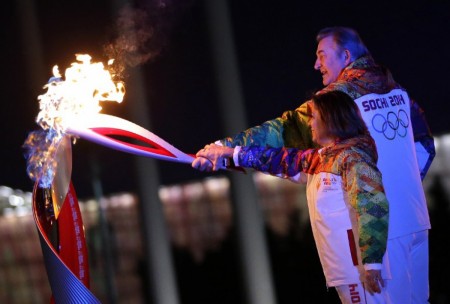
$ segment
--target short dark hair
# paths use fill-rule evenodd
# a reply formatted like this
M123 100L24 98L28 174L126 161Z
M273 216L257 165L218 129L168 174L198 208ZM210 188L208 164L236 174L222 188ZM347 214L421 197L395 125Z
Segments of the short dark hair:
M328 27L320 30L316 37L316 41L319 42L323 39L330 36L334 38L333 39L342 51L346 49L350 51L352 61L353 61L363 56L370 55L370 53L356 30L348 27L338 27Z
M366 125L360 114L359 108L351 97L345 93L340 91L330 91L325 93L313 96L312 100L316 109L320 115L327 129L327 134L334 138L345 139L368 133L368 130Z

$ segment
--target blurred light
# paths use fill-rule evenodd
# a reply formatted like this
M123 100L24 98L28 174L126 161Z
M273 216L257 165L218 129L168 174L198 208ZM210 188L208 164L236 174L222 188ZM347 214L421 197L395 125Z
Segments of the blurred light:
M9 187L5 186L0 186L0 197L7 197L13 193L13 189Z
M10 195L8 200L11 206L15 206L16 207L24 205L24 199L22 197L15 195Z

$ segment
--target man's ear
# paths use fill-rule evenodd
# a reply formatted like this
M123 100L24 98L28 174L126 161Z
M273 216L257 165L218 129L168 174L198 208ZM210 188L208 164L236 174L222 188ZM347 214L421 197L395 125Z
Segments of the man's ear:
M347 65L351 63L352 62L351 58L351 54L349 50L347 49L344 50L344 54L345 64Z

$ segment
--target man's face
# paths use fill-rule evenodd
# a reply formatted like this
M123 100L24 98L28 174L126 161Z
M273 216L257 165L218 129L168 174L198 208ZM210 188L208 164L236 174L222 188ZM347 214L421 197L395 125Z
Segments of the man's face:
M338 46L331 36L322 39L318 44L316 54L317 58L314 65L315 69L320 71L322 75L323 81L323 85L326 86L335 81L336 81L341 71L346 67L349 62L348 54L344 51L340 51Z

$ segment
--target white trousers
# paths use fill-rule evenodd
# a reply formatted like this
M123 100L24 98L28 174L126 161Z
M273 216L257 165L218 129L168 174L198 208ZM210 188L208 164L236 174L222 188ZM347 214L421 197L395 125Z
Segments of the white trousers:
M428 243L428 230L424 230L416 233L389 240L387 246L389 265L392 279L384 281L385 285L381 293L372 295L364 289L364 285L361 283L347 285L335 286L342 303L347 304L359 303L370 304L424 304L428 303L429 295L429 266Z
M387 292L392 303L413 304L423 304L428 303L429 297L429 271L428 230L424 230L419 232L393 239L388 241L388 251L390 268L392 279L387 281Z

